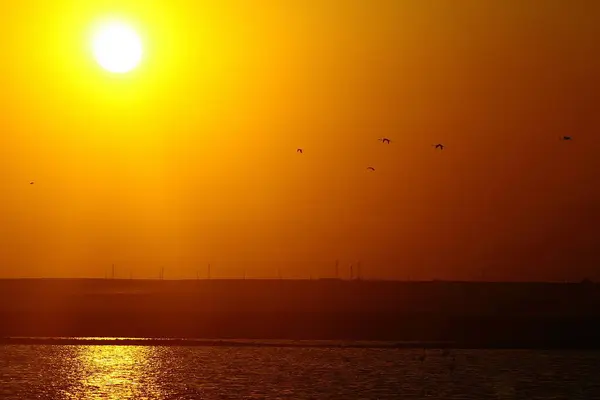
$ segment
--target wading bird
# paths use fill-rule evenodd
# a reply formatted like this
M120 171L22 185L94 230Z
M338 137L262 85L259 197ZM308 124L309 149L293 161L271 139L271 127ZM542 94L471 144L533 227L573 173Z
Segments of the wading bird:
M456 358L453 356L450 364L449 367L450 372L453 373L455 371L456 367Z

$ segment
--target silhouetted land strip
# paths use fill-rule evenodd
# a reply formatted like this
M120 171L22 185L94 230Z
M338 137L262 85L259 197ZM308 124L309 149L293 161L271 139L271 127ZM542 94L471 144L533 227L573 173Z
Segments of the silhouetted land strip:
M0 337L31 337L60 338L75 337L192 338L208 339L184 345L232 345L231 339L278 340L389 341L396 347L533 348L600 348L600 290L596 284L558 283L427 282L247 280L152 281L130 280L0 280ZM2 339L5 343L16 339Z
M31 338L9 337L0 339L0 345L88 345L153 346L220 347L267 347L290 348L358 348L381 349L411 349L415 348L436 350L445 349L539 349L557 348L572 350L595 350L600 351L600 347L592 347L575 343L571 343L564 346L550 345L544 341L526 342L519 341L509 342L422 342L418 341L404 342L389 341L385 342L372 341L358 342L336 341L332 340L319 342L309 341L271 341L258 340L252 341L187 339L133 338L49 338L37 337Z
M455 343L435 342L380 342L374 341L362 342L340 341L296 341L234 340L186 339L172 338L168 339L154 338L53 338L35 337L31 338L15 337L0 338L0 344L25 345L41 344L46 345L115 345L138 346L178 346L201 347L265 347L304 348L308 347L321 348L427 348L435 349L454 348Z

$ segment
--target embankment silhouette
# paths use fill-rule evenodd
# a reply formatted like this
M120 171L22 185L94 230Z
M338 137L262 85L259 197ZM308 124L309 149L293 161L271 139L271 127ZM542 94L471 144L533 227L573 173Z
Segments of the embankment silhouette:
M489 347L600 348L600 288L596 284L561 283L425 282L397 282L320 280L216 280L170 281L66 279L62 280L31 279L27 280L0 280L0 337L93 337L243 339L403 341L451 342L460 347Z

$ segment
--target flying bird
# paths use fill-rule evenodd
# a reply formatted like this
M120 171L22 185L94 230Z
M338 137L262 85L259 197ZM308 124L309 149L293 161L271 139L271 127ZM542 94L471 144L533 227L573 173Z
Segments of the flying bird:
M374 167L367 167L367 170L375 171Z
M30 181L29 184L32 185L36 182L33 181Z
M572 140L572 137L571 136L563 136L559 139L564 141L568 141Z
M301 153L303 153L303 149L299 148L297 149L297 153L303 154Z
M446 146L440 143L433 145L436 149L440 148L438 149L443 150L445 147Z
M384 138L386 137L378 139L380 141L385 144L385 143L390 144L390 142L391 142L389 138Z

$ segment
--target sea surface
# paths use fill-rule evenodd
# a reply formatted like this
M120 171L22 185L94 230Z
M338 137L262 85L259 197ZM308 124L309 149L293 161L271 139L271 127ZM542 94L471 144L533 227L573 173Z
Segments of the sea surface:
M600 352L520 350L451 350L391 348L351 347L292 347L262 346L258 343L254 346L237 346L84 345L0 344L0 400L81 399L397 399L600 399Z

